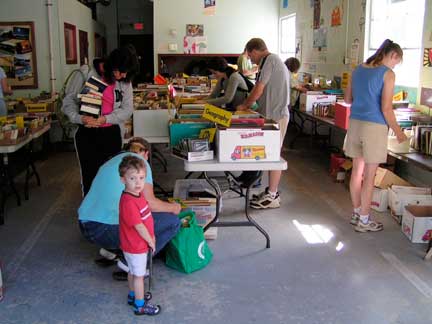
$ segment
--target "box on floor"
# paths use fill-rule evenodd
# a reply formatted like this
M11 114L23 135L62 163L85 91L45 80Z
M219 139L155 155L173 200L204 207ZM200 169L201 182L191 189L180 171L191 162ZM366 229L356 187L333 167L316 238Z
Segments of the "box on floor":
M381 212L385 212L388 208L388 190L386 189L382 189L374 187L373 194L371 204L371 208L376 211Z
M392 211L393 215L399 216L403 214L405 206L412 205L432 205L432 201L431 188L412 187L402 186L397 186L395 185L388 189L389 195L389 206Z
M402 223L402 231L408 238L412 243L428 243L422 239L428 231L432 229L432 206L431 205L427 206L407 206L403 212Z
M404 186L410 186L410 183L409 183L392 172L390 170L379 167L378 168L376 172L374 183L374 186L383 189L387 189L393 185Z

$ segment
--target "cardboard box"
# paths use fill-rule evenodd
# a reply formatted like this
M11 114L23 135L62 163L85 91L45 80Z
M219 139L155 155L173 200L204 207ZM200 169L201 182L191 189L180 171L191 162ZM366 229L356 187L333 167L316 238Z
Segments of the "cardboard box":
M376 211L381 212L385 212L388 208L388 190L386 189L374 188L373 193L371 204L371 208Z
M186 138L198 138L199 134L202 129L215 127L214 123L208 121L203 119L183 119L179 120L175 119L171 119L169 123L169 127L170 143L171 147L177 145L181 139Z
M274 126L266 126L261 128L217 128L217 140L218 158L219 162L238 162L240 163L258 161L280 161L280 130Z
M337 102L335 105L335 126L339 127L343 129L348 129L349 123L350 109L351 105L344 103Z
M403 212L402 223L401 227L402 231L408 238L412 243L427 243L422 239L428 230L432 230L432 205L426 206L407 206Z
M192 162L199 161L213 160L214 158L214 152L213 150L198 152L186 152L180 152L180 151L173 148L172 151L172 155L179 158Z
M393 185L406 186L410 186L410 183L409 183L398 176L389 170L379 167L377 170L375 177L374 186L383 189L387 189Z
M312 112L314 103L335 103L336 101L336 96L334 95L328 95L321 92L313 91L309 91L300 95L300 110L303 111L308 111Z
M404 211L405 206L412 205L432 205L432 201L431 188L412 187L402 186L393 186L388 189L389 193L389 205L394 215L402 215Z
M205 226L216 216L216 199L214 195L214 190L205 179L180 179L176 181L173 194L174 199L181 199L182 211L194 211L196 216L197 222L200 226ZM193 193L202 192L205 196L207 192L209 198L201 198L197 197L191 198L192 191ZM220 211L222 207L222 201L221 199Z

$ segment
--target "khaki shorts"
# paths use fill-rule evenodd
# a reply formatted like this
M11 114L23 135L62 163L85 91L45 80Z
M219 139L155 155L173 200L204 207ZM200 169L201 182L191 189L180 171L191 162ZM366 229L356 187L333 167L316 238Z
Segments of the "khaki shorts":
M387 125L364 121L350 119L349 127L346 135L343 149L344 149L346 155L353 158L363 157L366 163L385 163L387 160L387 147L388 129Z
M281 149L283 147L284 139L285 135L286 135L289 119L289 117L285 117L281 119L278 122L279 127L280 131L280 145Z

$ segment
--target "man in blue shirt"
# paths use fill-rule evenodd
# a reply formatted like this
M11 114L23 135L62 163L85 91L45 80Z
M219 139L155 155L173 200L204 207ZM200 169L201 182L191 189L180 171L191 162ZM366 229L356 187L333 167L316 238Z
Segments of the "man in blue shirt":
M146 168L147 172L144 189L144 195L151 209L153 215L156 240L156 249L153 254L156 254L176 235L180 227L180 223L177 214L181 211L181 206L176 203L165 202L155 197L153 189L153 182L151 168L147 161L149 152L149 145L143 138L134 138L130 140L127 148L129 152L124 152L117 155L102 165L92 183L91 188L78 209L79 219L79 226L84 237L89 241L107 250L115 250L119 249L119 200L124 187L120 179L118 168L123 157L127 155L133 155L145 160Z

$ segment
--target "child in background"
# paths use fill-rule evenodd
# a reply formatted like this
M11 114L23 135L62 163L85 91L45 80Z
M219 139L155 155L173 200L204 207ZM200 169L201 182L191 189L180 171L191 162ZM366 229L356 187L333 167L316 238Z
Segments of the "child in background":
M128 304L134 306L134 311L135 315L157 315L160 311L160 306L151 304L144 299L144 277L146 273L147 257L149 250L155 251L154 221L149 206L143 194L144 185L146 176L146 168L143 160L131 155L123 158L119 166L119 170L121 181L125 184L125 188L120 199L119 212L119 228L120 246L123 252L129 268L128 279L129 289L128 300Z

